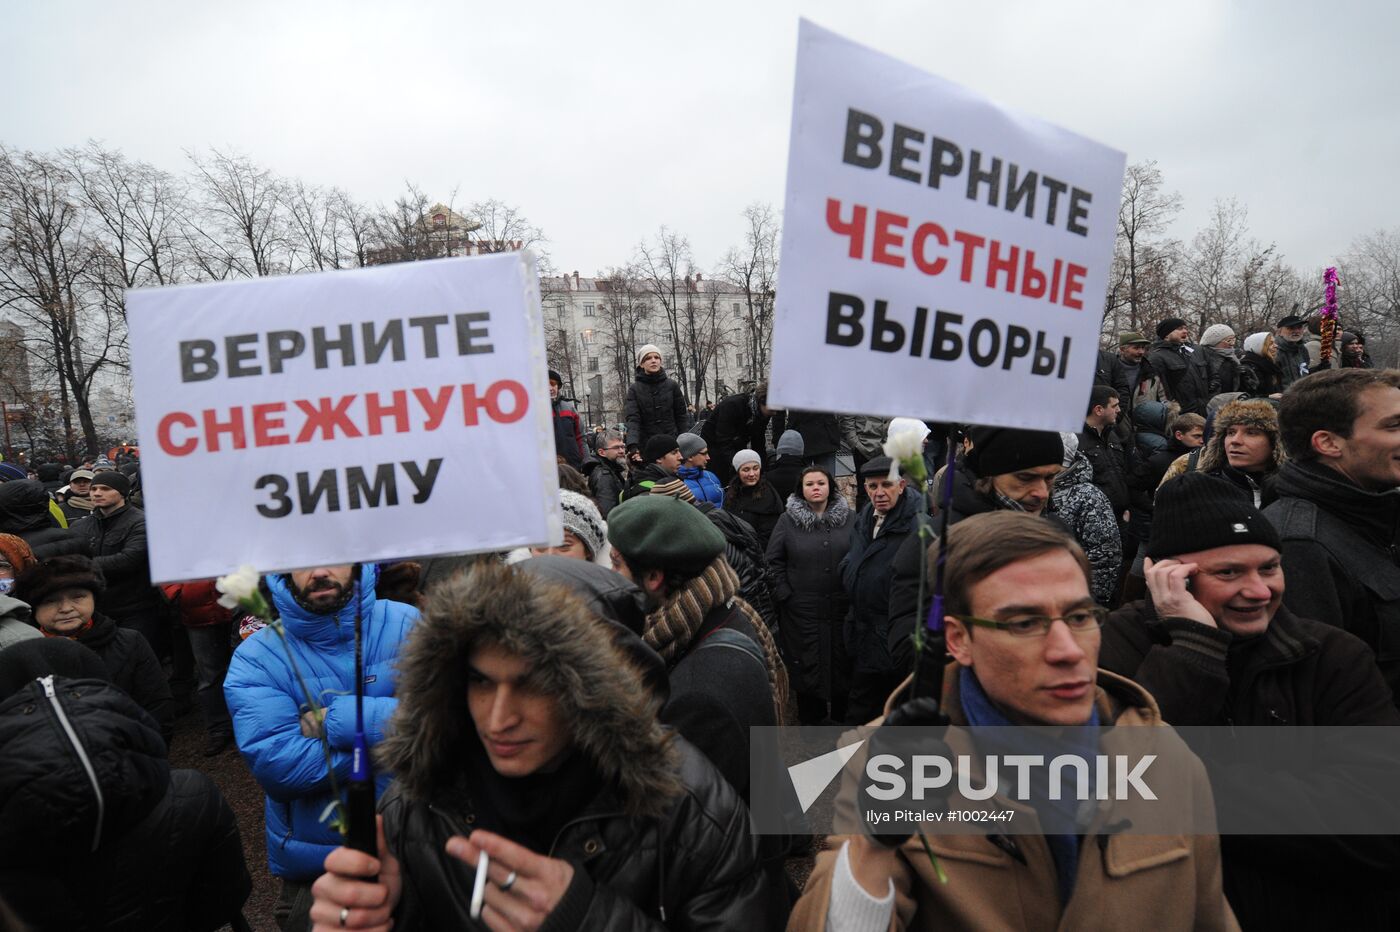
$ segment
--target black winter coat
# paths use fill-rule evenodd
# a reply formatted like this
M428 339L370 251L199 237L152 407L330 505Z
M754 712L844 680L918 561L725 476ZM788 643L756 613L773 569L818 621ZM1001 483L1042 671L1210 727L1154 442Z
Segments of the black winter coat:
M84 536L58 526L50 510L50 497L38 480L15 480L0 484L0 533L12 534L24 539L41 563L56 556L89 555L89 545Z
M1120 440L1111 427L1100 434L1086 425L1084 430L1079 433L1079 449L1093 467L1093 484L1102 489L1107 496L1117 519L1131 507L1128 479L1128 458Z
M1177 402L1182 413L1195 413L1205 416L1208 402L1211 396L1207 382L1208 368L1204 364L1204 359L1198 360L1192 359L1196 354L1186 352L1182 347L1159 340L1152 348L1147 358L1156 374L1161 378L1166 395L1171 400Z
M763 472L763 478L771 484L782 501L786 502L789 496L795 494L800 495L799 480L804 464L804 457L782 455L774 458L773 465Z
M1103 631L1099 666L1135 680L1157 698L1164 720L1176 726L1339 726L1400 724L1400 716L1364 642L1331 625L1304 619L1281 607L1262 636L1241 642L1226 632L1184 619L1160 619L1149 602L1132 602L1113 613ZM1221 847L1225 893L1244 929L1308 928L1395 929L1394 894L1400 875L1400 837L1377 835L1311 835L1303 836L1222 834ZM1346 740L1331 737L1341 729L1318 729L1318 747L1308 762L1292 758L1282 765L1292 777L1265 788L1237 786L1229 767L1210 767L1209 747L1199 747L1220 797L1265 792L1271 810L1309 812L1328 794L1361 792L1346 775L1349 767L1364 766ZM1299 862L1310 865L1306 872L1294 869ZM1377 809L1392 802L1376 800Z
M96 511L74 525L73 532L86 538L94 562L103 573L108 586L98 599L99 611L120 621L139 616L161 613L165 609L151 584L144 512L127 504L107 516Z
M1282 466L1273 484L1278 499L1263 510L1283 539L1282 557L1287 584L1283 601L1293 612L1333 623L1362 639L1374 652L1383 676L1400 706L1400 492L1365 492L1325 466L1288 461Z
M1281 373L1283 390L1286 390L1291 384L1309 373L1308 365L1310 358L1307 348L1307 339L1295 343L1276 337L1275 344L1277 351L1277 363Z
M845 624L844 641L856 673L890 674L897 671L888 644L890 629L889 611L894 559L906 538L916 530L917 517L924 505L924 495L908 486L900 499L886 516L877 536L872 539L875 515L870 504L863 507L852 526L850 548L842 566L842 580L851 603Z
M724 509L745 521L755 530L762 547L766 549L774 528L783 513L784 500L766 478L761 477L753 492L745 488L737 494L726 491Z
M772 593L764 549L753 527L742 519L710 502L699 502L696 506L725 537L725 558L739 579L738 595L756 611L770 630L775 629L779 620L778 611Z
M600 456L590 456L583 466L583 471L589 483L590 492L602 516L606 519L608 512L619 503L620 496L627 487L628 482L623 468Z
M211 779L195 770L170 770L165 745L150 718L120 690L99 680L50 678L52 697L37 679L0 706L0 855L0 894L34 932L205 932L221 927L237 914L252 888L234 815ZM76 747L58 716L60 706L80 744ZM96 787L83 764L84 758L92 765Z
M683 389L677 382L667 377L664 369L654 374L646 373L638 366L636 378L626 393L624 419L627 425L627 442L629 446L643 447L648 439L657 435L677 436L690 430L692 421Z
M833 496L826 511L818 518L798 495L791 496L766 548L769 570L781 615L778 640L791 685L797 692L830 701L838 694L844 678L843 625L847 609L847 599L839 567L849 549L854 515L840 494Z
M704 756L684 739L676 739L681 755L679 774L686 792L671 804L663 818L638 824L625 816L614 791L605 788L559 831L550 847L550 855L573 863L575 878L545 924L550 929L662 930L667 924L690 930L762 929L766 906L762 879L757 866L756 838L750 834L748 814L735 792ZM469 919L472 872L443 853L450 836L470 833L476 818L473 803L466 793L425 802L408 800L395 782L381 802L387 844L400 862L405 880L402 899L396 913L396 929L411 932L452 929L481 930L486 926Z
M768 444L767 434L772 416L762 414L752 393L729 395L720 401L703 424L701 435L707 442L711 456L709 469L714 472L722 484L727 484L734 474L731 458L741 449L752 449L764 458Z
M146 638L135 630L120 627L110 618L99 613L94 616L93 627L76 638L79 643L97 653L107 667L113 682L156 720L168 744L173 734L175 717L173 700L168 681L159 662Z
M841 445L842 439L838 415L807 411L789 411L785 419L785 429L797 430L802 436L804 443L804 457L808 460L821 455L835 453Z
M1282 392L1284 387L1282 371L1274 360L1254 352L1245 352L1240 359L1239 388L1248 397L1265 397Z

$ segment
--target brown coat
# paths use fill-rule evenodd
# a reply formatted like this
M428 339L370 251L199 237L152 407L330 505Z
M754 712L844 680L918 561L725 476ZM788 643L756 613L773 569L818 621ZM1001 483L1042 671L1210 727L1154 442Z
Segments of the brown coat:
M1159 836L1112 834L1105 840L1093 835L1084 838L1076 884L1067 908L1060 908L1053 857L1042 835L1013 835L1024 864L983 835L927 835L930 845L947 875L947 884L939 882L916 834L901 850L894 880L896 901L890 929L1031 930L1035 932L1063 932L1094 929L1233 930L1240 928L1223 895L1218 836ZM1098 697L1100 719L1122 725L1163 725L1154 700L1139 685L1100 669ZM834 863L846 836L830 836L788 924L788 930L825 930ZM945 680L944 703L953 724L966 724L957 693L958 677L952 668ZM1209 804L1209 789L1204 771L1197 762L1196 789ZM854 793L838 794L837 806L849 805ZM1017 812L1017 819L1034 817L1033 813Z

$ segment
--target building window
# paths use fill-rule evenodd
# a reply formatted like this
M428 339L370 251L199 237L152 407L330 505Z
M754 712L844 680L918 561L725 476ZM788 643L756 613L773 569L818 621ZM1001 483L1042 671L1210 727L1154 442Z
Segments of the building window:
M741 369L743 368L744 364L744 354L741 352L736 352L736 366Z
M595 342L595 331L591 329L582 330L582 338L585 345L593 345Z
M593 303L584 303L583 308L583 315L586 317L595 317L595 307Z
M587 371L591 373L595 373L599 371L599 358L596 356L589 356L587 362Z
M742 316L741 307L740 303L736 302L732 304L732 310L734 318L741 318Z

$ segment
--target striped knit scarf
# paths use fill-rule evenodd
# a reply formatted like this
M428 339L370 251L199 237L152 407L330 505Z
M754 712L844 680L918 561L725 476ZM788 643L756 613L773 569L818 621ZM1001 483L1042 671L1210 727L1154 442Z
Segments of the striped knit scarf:
M680 591L673 593L662 607L648 616L644 639L669 665L685 654L708 613L716 607L733 603L743 614L754 630L765 657L776 710L776 722L783 723L788 694L788 677L770 631L756 611L737 595L740 580L721 554L698 576L689 581Z

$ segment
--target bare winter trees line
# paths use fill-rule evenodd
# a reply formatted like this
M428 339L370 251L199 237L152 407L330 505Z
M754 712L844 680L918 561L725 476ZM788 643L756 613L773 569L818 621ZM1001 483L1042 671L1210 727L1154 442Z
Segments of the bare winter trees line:
M1304 315L1322 305L1324 268L1300 270L1288 264L1274 243L1265 243L1250 234L1247 208L1234 199L1216 201L1209 223L1186 243L1172 236L1172 224L1183 207L1180 195L1168 190L1155 161L1131 164L1126 173L1103 328L1109 338L1124 330L1143 332L1151 339L1156 323L1171 316L1186 319L1196 334L1213 323L1230 324L1241 340L1251 332L1268 331L1296 305ZM1342 325L1363 330L1376 363L1397 364L1400 356L1400 229L1360 233L1336 260L1341 282L1338 292Z
M20 387L17 373L0 373L6 388L23 388L39 441L56 449L97 451L100 440L90 401L97 384L128 369L124 292L130 288L360 267L369 264L542 246L545 236L516 208L493 199L447 206L446 216L434 218L433 203L412 183L390 206L365 204L344 191L279 176L242 155L219 152L189 155L185 173L176 174L95 144L51 153L17 151L0 145L0 316L20 324L30 383Z

